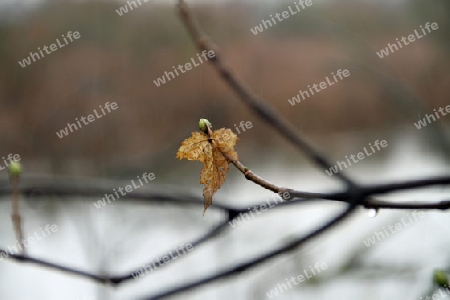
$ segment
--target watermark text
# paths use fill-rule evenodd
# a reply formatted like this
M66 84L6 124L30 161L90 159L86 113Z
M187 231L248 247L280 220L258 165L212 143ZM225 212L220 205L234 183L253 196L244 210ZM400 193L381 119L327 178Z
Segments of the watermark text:
M369 143L369 146L371 151L368 151L366 147L363 148L364 152L359 152L357 155L351 154L349 159L347 155L345 156L347 163L344 161L337 161L337 164L332 167L328 170L324 171L330 176L334 175L334 174L338 173L339 169L342 171L343 169L348 167L352 165L352 162L357 163L362 160L368 156L370 156L375 153L377 152L374 148L374 147L379 151L381 150L380 145L383 149L384 148L388 146L388 144L386 140L381 140L383 141L375 140L373 147L371 143Z

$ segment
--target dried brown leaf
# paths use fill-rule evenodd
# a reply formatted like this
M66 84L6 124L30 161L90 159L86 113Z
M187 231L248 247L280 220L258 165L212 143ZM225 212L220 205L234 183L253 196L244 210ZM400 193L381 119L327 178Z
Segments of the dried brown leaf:
M211 204L213 200L213 196L226 180L226 174L229 169L229 162L223 153L227 155L230 159L237 160L238 156L234 148L237 141L237 135L233 133L230 129L222 128L211 133L211 137L204 133L199 131L192 133L191 137L183 141L177 153L177 159L199 160L204 164L200 174L200 183L205 185L203 190L204 204L204 210L203 215Z
M200 131L192 132L191 137L184 140L178 150L176 158L180 159L197 160L204 162L205 157L209 156L205 152L205 148L209 146L208 139L208 135Z
M221 152L227 155L232 159L234 160L238 160L238 156L236 151L234 149L235 146L238 138L236 134L229 129L223 128L222 128L215 131L211 134L211 138L215 141Z

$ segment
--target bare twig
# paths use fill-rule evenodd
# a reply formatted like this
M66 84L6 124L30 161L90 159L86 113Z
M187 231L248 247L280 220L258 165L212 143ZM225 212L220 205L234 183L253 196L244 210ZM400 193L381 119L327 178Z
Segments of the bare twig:
M218 48L205 33L204 34L196 24L186 4L183 0L179 0L178 5L179 11L183 22L200 51L214 51L215 56L209 60L222 78L249 108L265 121L276 129L280 134L286 138L300 149L318 165L325 169L333 167L326 159L324 155L305 138L297 134L295 127L282 118L278 117L275 111L266 103L255 95L225 64L222 59ZM353 182L341 172L335 174L348 185L353 185Z
M215 139L211 141L220 153L240 171L244 174L247 179L252 181L257 184L266 189L268 189L276 193L282 193L286 188L281 188L271 183L260 177L244 166L240 161L233 158L228 155L228 154L221 151L220 147L217 146ZM209 122L205 122L206 129L205 132L210 138L212 135L212 129Z
M21 218L19 208L19 198L18 185L20 178L19 176L10 176L10 180L12 187L12 212L11 217L13 224L16 236L17 240L18 238L19 244L24 238L24 237L21 224ZM21 251L21 252L24 256L26 253L25 247L20 247Z
M47 196L51 195L56 196L81 196L80 199L89 200L93 197L103 197L105 193L110 193L112 189L124 183L120 181L112 181L89 179L89 183L74 183L74 179L68 178L64 180L43 179L35 180L33 176L22 178L21 186L17 192L25 196L31 196L34 198ZM450 209L449 201L396 202L376 199L370 195L382 195L406 189L421 188L437 185L446 185L450 184L450 176L442 176L416 180L410 180L393 183L383 184L374 184L363 186L364 193L368 195L365 200L359 205L366 208L389 209ZM169 188L165 186L160 188L156 187L149 189L145 187L133 191L120 197L124 199L130 199L134 201L140 201L151 204L163 202L175 205L199 205L203 206L203 202L202 198L192 194L180 191L175 192L176 188L172 186ZM347 192L343 191L323 193L313 193L286 188L284 191L290 195L290 203L294 204L299 204L300 202L324 200L348 203L348 196ZM247 208L240 208L214 201L211 207L222 211L247 211ZM12 194L13 190L0 180L0 196L7 196ZM167 192L169 189L171 193Z

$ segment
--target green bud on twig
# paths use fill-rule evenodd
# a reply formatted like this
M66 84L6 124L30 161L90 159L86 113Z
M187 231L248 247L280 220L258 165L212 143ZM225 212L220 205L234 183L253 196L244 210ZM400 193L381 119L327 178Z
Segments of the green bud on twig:
M434 275L434 280L439 286L444 287L449 285L447 274L441 270L435 270Z
M10 177L19 177L22 171L22 168L20 163L16 161L14 161L10 163L8 168Z
M207 129L208 125L211 129L212 128L212 124L206 119L201 118L199 122L199 129L203 132L207 133L208 130Z

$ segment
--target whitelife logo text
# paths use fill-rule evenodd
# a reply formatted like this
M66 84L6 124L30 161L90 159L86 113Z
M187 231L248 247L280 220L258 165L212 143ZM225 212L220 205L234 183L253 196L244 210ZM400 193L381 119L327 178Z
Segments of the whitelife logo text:
M56 132L56 135L61 139L69 134L69 129L71 134L72 131L73 133L73 129L77 130L82 127L81 123L79 122L81 121L86 125L93 122L97 119L101 118L101 117L106 115L106 114L102 106L101 105L99 106L103 114L102 116L98 114L96 109L93 110L94 113L89 115L86 117L82 116L79 121L77 117L75 119L78 125L78 128L75 123L67 123L67 126L63 129L62 129L58 132ZM112 102L110 105L108 101L107 103L104 104L106 110L110 113L112 108L112 110L117 110L118 106L116 102ZM95 113L95 115L97 118L93 117Z
M28 65L32 64L31 63L36 61L36 59L39 60L44 57L44 55L43 50L44 50L46 54L50 54L63 47L64 47L70 43L66 40L69 39L71 43L72 41L73 43L73 39L78 39L81 37L80 33L76 30L73 34L70 30L65 37L63 34L62 36L65 43L66 44L62 44L58 38L56 39L57 45L56 44L52 44L48 47L49 46L44 45L42 50L39 46L38 48L38 52L40 53L34 52L36 53L30 52L29 56L21 61L18 62L21 67L24 68ZM47 50L50 49L51 51ZM56 46L58 45L59 47Z
M409 44L421 38L427 35L427 32L431 34L431 29L436 30L439 28L437 23L435 22L432 23L428 22L425 25L425 29L420 25L421 30L423 34L424 35L420 35L420 33L416 30L414 30L414 34L410 34L407 38L403 36L400 40L396 37L397 44L393 43L393 44L388 43L387 47L383 49L376 53L380 58L381 59L398 50Z

